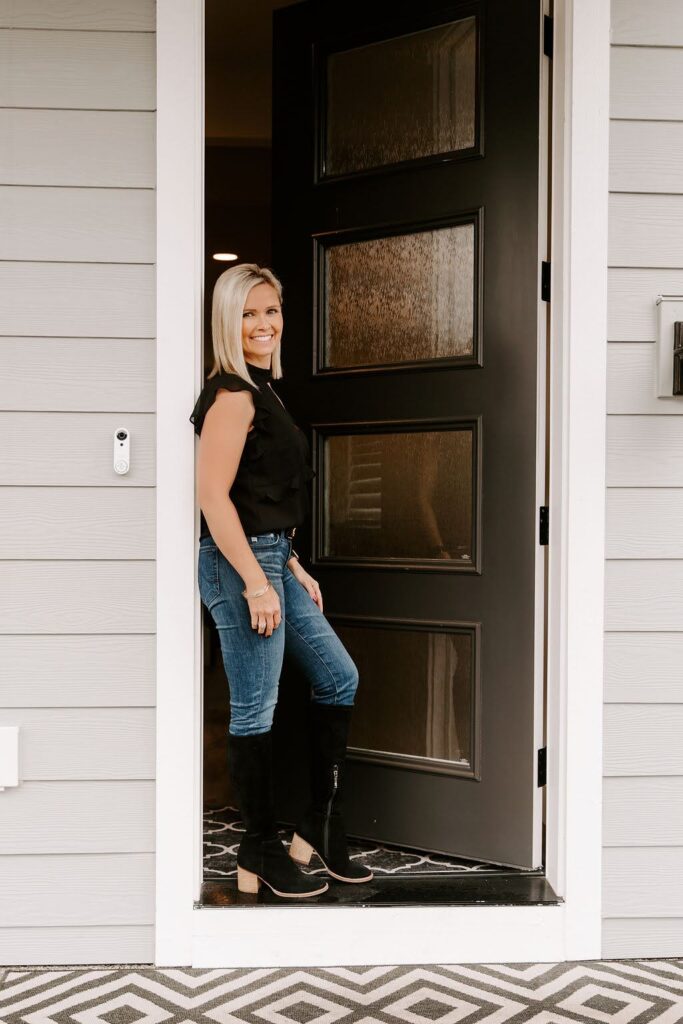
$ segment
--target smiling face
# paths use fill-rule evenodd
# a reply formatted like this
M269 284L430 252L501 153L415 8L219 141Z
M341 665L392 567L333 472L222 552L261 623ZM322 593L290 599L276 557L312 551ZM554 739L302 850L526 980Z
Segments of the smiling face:
M283 328L283 320L280 302L275 287L263 281L251 288L247 296L242 316L242 342L245 359L249 362L267 368L271 367L271 354L280 340Z

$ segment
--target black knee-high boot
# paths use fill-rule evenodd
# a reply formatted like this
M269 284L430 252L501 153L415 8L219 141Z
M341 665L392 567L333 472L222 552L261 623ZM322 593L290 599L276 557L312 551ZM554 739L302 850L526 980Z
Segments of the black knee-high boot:
M363 865L349 859L342 809L345 771L345 760L352 705L327 705L311 702L312 730L310 752L312 802L296 828L290 849L290 856L299 863L308 864L314 851L318 854L330 875L341 881L353 883L368 881L374 877L372 871Z
M238 890L242 892L256 893L262 881L279 897L309 897L325 892L330 886L323 880L303 874L292 861L277 833L273 807L272 768L272 731L258 734L241 736L228 734L228 767L237 792L240 811L245 830L237 855Z

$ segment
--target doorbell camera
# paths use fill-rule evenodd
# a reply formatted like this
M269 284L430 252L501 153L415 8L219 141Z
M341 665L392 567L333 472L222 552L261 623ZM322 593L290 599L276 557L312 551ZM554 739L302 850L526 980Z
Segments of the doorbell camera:
M121 475L127 473L130 467L130 438L129 431L125 428L120 428L115 431L114 444L114 469L117 474Z

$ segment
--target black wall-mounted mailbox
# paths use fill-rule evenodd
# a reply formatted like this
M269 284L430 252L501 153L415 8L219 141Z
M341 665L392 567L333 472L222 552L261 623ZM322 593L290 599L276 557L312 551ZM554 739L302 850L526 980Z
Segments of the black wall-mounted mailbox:
M675 321L674 326L673 374L673 395L683 395L683 321Z

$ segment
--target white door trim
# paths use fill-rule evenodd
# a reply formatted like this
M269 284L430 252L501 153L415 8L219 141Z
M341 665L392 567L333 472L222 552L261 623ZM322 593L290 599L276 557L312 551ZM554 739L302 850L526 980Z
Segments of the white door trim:
M399 908L247 907L230 909L196 908L201 880L201 639L196 574L197 513L194 492L195 436L188 419L200 386L203 290L203 3L199 0L157 0L157 728L156 931L155 963L159 966L238 966L572 960L600 957L603 629L609 64L610 0L555 0L552 159L553 168L550 336L550 542L548 554L547 874L565 904L553 907L413 907Z

